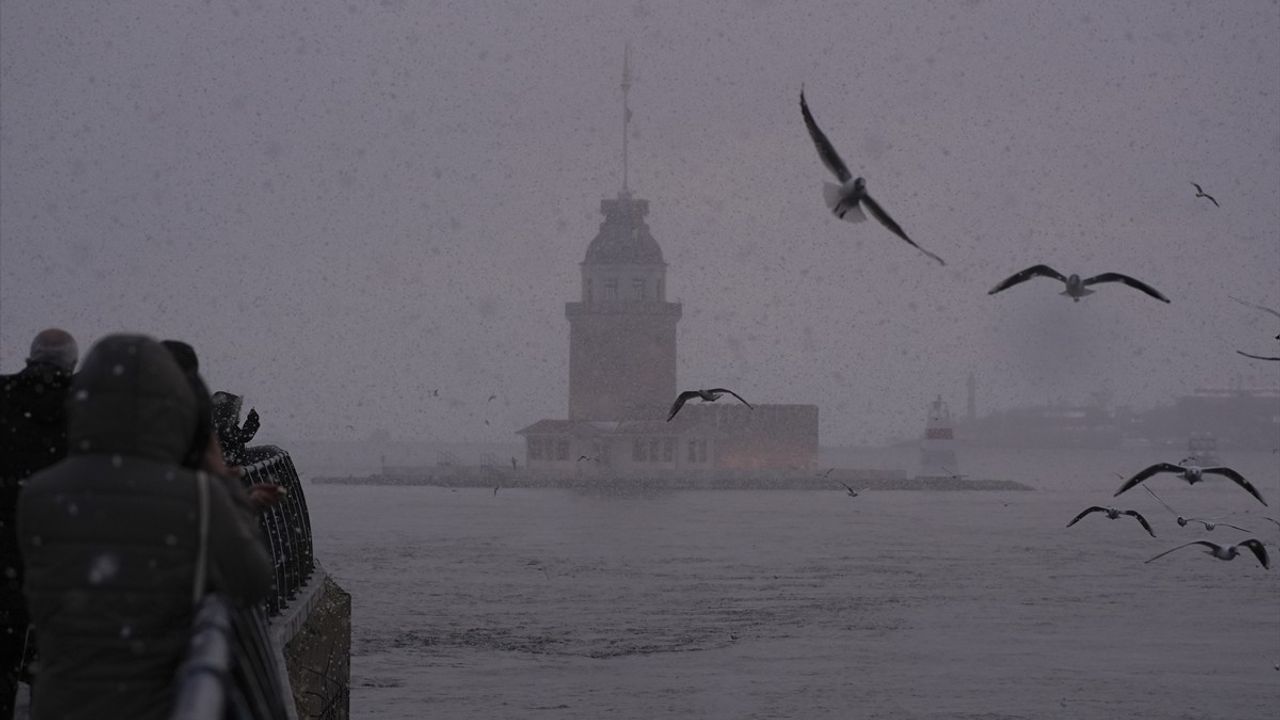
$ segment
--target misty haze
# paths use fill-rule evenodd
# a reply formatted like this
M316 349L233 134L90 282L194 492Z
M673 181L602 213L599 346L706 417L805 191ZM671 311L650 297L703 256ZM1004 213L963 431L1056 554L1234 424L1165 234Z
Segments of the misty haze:
M96 342L122 332L189 343L210 396L193 407L220 445L218 471L248 491L276 576L252 616L281 688L256 716L387 718L1265 718L1280 701L1280 222L1280 3L771 2L351 2L54 3L0 0L0 371L8 382L39 362L38 332L59 327L76 340L81 373L64 381L72 429ZM7 454L3 524L14 528L17 499L61 466L22 470ZM40 717L40 659L18 678L18 717ZM31 418L5 385L4 432ZM109 585L117 567L96 562L84 582ZM34 618L28 659L47 654ZM176 708L188 678L174 658Z

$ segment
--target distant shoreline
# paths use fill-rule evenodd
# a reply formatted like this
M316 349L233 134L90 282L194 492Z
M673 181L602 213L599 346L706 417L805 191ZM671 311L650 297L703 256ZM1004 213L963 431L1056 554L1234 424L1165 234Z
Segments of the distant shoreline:
M389 486L422 486L460 488L495 488L560 489L632 491L655 490L811 490L844 491L840 483L847 483L856 490L898 491L1029 491L1035 488L1016 481L959 477L924 477L912 478L880 472L846 471L826 477L790 474L733 476L723 475L674 477L563 477L527 474L488 468L481 472L472 472L410 474L406 473L317 477L311 483L322 485Z

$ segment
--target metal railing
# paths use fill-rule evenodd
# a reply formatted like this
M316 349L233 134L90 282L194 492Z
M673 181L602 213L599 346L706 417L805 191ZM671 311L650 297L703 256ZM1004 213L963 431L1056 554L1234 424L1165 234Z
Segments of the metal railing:
M275 572L275 591L267 598L266 607L268 614L275 615L287 607L315 570L314 549L309 514L302 485L288 452L274 446L256 446L247 449L248 462L243 468L242 481L247 489L255 485L277 484L286 491L285 497L277 504L261 512L258 519L272 556Z
M211 593L203 597L197 608L187 653L175 679L175 697L170 716L173 720L268 720L290 717L286 708L288 682L277 672L265 616L261 608L239 609L223 594Z
M214 720L294 717L294 713L287 709L288 679L281 676L268 624L268 616L279 617L315 572L314 546L304 489L288 453L276 446L257 446L246 449L247 462L242 468L241 480L247 490L256 485L278 485L286 491L280 502L259 512L259 523L273 561L274 575L273 590L261 607L238 609L225 597L216 593L206 595L200 602L193 624L188 652L175 680L176 697L171 717Z

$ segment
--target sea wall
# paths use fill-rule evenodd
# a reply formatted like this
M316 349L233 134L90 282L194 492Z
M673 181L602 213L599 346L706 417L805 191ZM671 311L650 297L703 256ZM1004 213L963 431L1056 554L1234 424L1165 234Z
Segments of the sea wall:
M326 575L316 588L314 597L308 602L309 610L300 624L284 644L284 657L298 719L306 720L346 720L350 717L349 695L351 628L351 596Z

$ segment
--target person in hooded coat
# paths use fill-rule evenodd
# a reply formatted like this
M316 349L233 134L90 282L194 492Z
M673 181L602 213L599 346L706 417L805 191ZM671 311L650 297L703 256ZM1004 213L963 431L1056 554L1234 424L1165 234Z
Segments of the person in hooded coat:
M187 648L195 602L201 589L221 592L243 607L261 602L272 588L272 563L251 513L233 499L227 486L181 464L190 453L197 423L195 398L188 381L164 346L141 335L110 335L92 347L73 383L68 411L69 454L65 460L29 478L18 507L18 537L26 563L25 589L41 659L32 692L31 718L67 720L108 718L165 719L172 709L174 676Z

